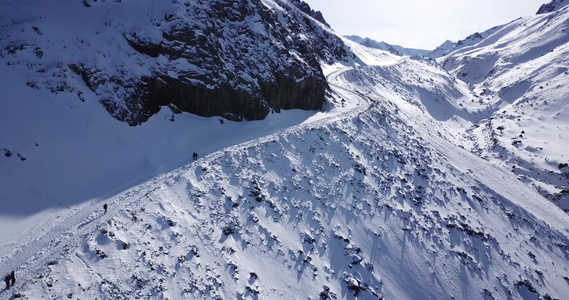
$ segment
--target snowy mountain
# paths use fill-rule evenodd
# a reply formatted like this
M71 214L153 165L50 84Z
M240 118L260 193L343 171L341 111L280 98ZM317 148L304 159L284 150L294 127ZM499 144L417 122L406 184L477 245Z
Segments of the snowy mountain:
M496 26L481 33L477 32L469 36L464 39L457 42L453 42L449 40L446 41L442 44L432 51L424 54L423 56L433 58L435 59L447 55L452 52L460 49L474 45L482 41L503 27L501 26Z
M228 5L223 1L173 1L167 4L150 1L86 1L60 1L48 7L29 1L3 4L3 30L6 38L2 40L2 56L13 66L27 66L46 82L29 81L27 85L37 88L49 88L55 93L74 93L80 101L86 93L79 90L86 85L89 89L115 118L133 125L140 124L159 111L162 106L173 104L180 110L203 116L222 116L229 119L263 119L271 110L279 112L281 108L320 109L324 102L324 95L328 87L318 61L345 60L347 53L340 39L319 26L319 22L304 13L299 8L307 5L301 1L250 1ZM318 18L317 12L308 10L312 14Z
M280 105L272 107L273 111L294 106L322 108L328 87L319 62L341 60L348 55L341 39L296 8L301 2L251 1L234 9L214 1L159 3L152 1L59 1L48 5L30 1L2 1L0 11L2 38L0 42L0 89L2 93L0 113L0 201L7 203L0 213L8 219L17 216L17 221L8 222L0 239L2 245L44 223L59 212L56 208L67 208L82 202L109 196L190 162L192 151L203 155L233 144L269 133L279 128L300 123L312 112L296 112L285 115L269 114L267 124L225 122L223 118L205 118L181 113L187 106L183 103L149 108L143 98L151 99L149 92L138 94L136 86L148 89L140 80L159 78L152 90L168 96L159 101L175 99L178 91L184 100L199 99L189 103L208 115L216 104L201 102L221 94L223 89L246 89L239 81L250 87L251 97L239 97L227 90L222 96L232 100L237 109L252 114L258 113L258 104L265 108L269 98L280 99ZM112 110L113 116L134 125L148 117L148 125L128 128L121 122L109 120L109 102L123 107L125 113L118 115ZM183 43L174 41L175 32L180 39L189 21L195 33ZM218 114L234 120L239 116L227 106ZM147 51L155 44L160 44L155 55ZM280 88L271 88L272 79L278 79ZM257 99L253 90L262 88L257 94L270 95ZM177 88L166 90L167 84L174 84ZM186 80L196 84L192 91ZM223 70L215 66L222 60ZM197 28L212 29L204 33ZM174 48L182 51L174 56Z
M449 40L448 40L436 48L432 51L424 55L424 56L434 58L438 58L443 56L449 53L456 47L457 43Z
M34 7L33 2L1 3L2 46L0 84L0 198L0 275L15 270L16 285L0 292L0 299L139 299L564 299L569 293L569 216L543 190L555 192L567 182L565 135L568 122L565 31L569 20L567 8L517 20L480 39L436 60L402 56L367 47L337 35L293 1L228 1L223 8L248 8L254 19L267 9L273 23L262 23L267 32L292 32L305 25L311 29L295 43L310 45L306 52L285 47L275 39L263 48L269 55L286 49L287 65L303 64L305 75L322 73L327 91L321 110L283 110L262 120L238 122L218 117L205 117L178 110L177 105L163 106L136 127L116 120L101 102L101 95L126 92L117 81L115 89L103 80L94 89L81 66L98 63L98 74L118 75L112 65L124 66L137 74L124 73L124 82L168 65L170 73L189 68L190 60L142 54L163 39L169 22L188 22L186 7L202 18L193 25L211 24L218 30L218 17L206 2L169 3L160 5L150 1L106 1L64 2L67 6L99 16L91 19L69 13L68 18L56 18L57 7ZM243 67L241 75L230 79L254 86L259 79L244 80L248 71L249 58L226 56L224 64ZM225 35L213 34L204 45L225 41ZM176 9L170 21L161 18L171 7ZM68 36L79 35L84 39L69 44ZM137 35L122 35L135 25ZM160 26L146 24L148 20L160 20ZM74 20L70 33L62 29ZM231 36L234 26L222 30Z
M552 0L550 3L544 4L541 6L537 12L537 14L541 14L548 13L555 11L567 5L569 5L569 2L564 0Z
M568 49L569 9L564 7L552 12L519 19L500 27L477 43L457 50L439 59L440 64L453 75L469 84L469 88L476 96L475 100L480 106L479 110L483 113L484 119L477 123L473 133L477 140L473 150L489 160L494 160L508 168L524 182L535 187L543 195L552 200L565 210L569 209L569 171L565 166L569 161L566 145L567 118L567 99L569 92L566 82L568 73L567 62Z
M381 50L387 51L394 54L399 55L411 56L420 55L424 55L430 51L427 50L408 48L396 45L392 45L384 42L379 42L369 38L363 38L359 36L355 35L344 36L348 39L356 42L364 46Z

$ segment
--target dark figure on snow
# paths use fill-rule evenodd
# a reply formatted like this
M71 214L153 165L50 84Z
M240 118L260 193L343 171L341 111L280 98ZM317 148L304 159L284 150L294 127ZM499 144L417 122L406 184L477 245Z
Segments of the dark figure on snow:
M11 286L12 286L14 285L16 280L15 279L15 273L13 270L10 275L11 281Z
M103 205L104 210L104 214L108 213L107 212L108 206L106 203Z
M15 273L13 270L10 274L5 277L6 289L9 289L9 287L14 285L15 283Z
M198 156L199 155L195 152L193 152L193 159L196 160L197 160Z

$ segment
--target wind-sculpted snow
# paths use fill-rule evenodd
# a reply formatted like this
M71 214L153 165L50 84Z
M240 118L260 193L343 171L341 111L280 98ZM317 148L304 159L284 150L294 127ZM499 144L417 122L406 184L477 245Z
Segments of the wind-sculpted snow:
M561 298L569 292L565 265L569 257L568 218L548 202L515 178L448 142L413 127L406 119L411 111L395 98L375 99L357 94L364 86L346 80L353 71L349 69L330 78L339 103L371 102L341 119L326 119L227 148L109 199L109 214L95 207L86 210L82 219L75 219L43 248L34 253L17 268L18 286L0 294L4 299L15 295L29 299L58 297L131 299L144 298L273 299L277 298L348 299L501 299ZM531 206L531 201L550 213L546 215Z

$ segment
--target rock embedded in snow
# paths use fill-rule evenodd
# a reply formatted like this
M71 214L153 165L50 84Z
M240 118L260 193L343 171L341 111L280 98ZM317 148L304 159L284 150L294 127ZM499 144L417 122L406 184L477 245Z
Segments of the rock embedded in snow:
M560 9L568 5L569 5L569 1L565 0L552 0L550 3L544 4L540 7L536 14L543 14L552 12Z

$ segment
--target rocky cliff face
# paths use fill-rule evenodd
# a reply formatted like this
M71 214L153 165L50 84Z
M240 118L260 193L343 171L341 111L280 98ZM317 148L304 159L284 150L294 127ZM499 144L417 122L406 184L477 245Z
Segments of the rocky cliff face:
M569 1L563 0L552 0L550 3L544 4L540 7L536 14L543 14L555 11L565 6L569 5Z
M209 0L158 2L149 0L137 1L102 1L86 0L82 2L62 1L55 4L39 17L16 20L12 27L4 26L13 41L5 41L8 46L17 48L6 55L13 55L15 64L30 64L26 51L36 49L47 57L32 57L44 72L43 77L50 72L70 74L82 81L114 117L133 126L143 123L163 106L172 104L184 111L207 117L216 115L235 120L263 119L270 111L295 108L306 109L321 109L328 86L320 67L320 61L346 60L350 54L340 38L330 33L321 16L302 1L272 0ZM38 5L26 2L18 5L5 4L7 9L29 10L29 15L35 16L40 9ZM75 92L78 82L73 82L66 74L63 86L65 90ZM43 83L34 82L33 86L43 86L51 81L46 79ZM51 45L65 45L60 49L50 49Z
M325 21L325 20L321 12L319 11L314 11L306 2L299 0L290 0L293 5L294 5L306 14L309 15L323 24L324 24L329 27L331 26Z
M221 115L229 119L262 119L272 110L299 108L304 109L319 109L323 105L325 92L328 87L319 65L321 60L329 61L347 58L347 53L340 39L330 34L318 23L287 1L265 2L258 0L242 1L202 1L182 3L176 12L164 16L165 26L160 39L150 42L144 35L132 34L124 36L133 48L153 59L168 59L149 77L143 78L142 83L134 94L133 110L141 103L148 107L148 114L154 113L159 106L172 103L182 110L204 116ZM170 74L171 62L186 61L192 67L176 71L175 75ZM143 111L141 117L146 117Z

